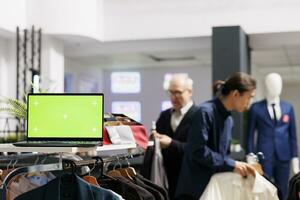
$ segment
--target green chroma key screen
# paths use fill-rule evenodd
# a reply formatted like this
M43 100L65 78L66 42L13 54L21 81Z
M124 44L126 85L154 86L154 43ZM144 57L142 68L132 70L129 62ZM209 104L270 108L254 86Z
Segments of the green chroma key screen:
M69 95L61 94L34 94L28 96L28 138L102 138L103 122L103 94L90 94L92 95L84 94L67 94Z

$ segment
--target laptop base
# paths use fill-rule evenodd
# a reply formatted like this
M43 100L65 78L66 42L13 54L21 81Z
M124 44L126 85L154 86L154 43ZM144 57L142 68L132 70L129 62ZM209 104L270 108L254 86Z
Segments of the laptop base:
M101 142L89 143L71 142L49 142L51 141L45 142L32 142L23 141L19 142L13 143L14 146L21 147L78 147L87 148L99 146L102 146L103 143Z

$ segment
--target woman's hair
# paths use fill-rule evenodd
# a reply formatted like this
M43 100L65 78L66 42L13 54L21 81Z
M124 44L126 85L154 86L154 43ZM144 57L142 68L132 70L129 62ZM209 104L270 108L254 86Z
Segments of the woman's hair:
M238 73L235 73L227 79L225 80L227 81L221 81L219 80L215 81L213 87L213 91L215 95L219 92L221 93L219 94L226 96L232 91L237 90L241 93L248 91L249 91L256 88L256 80L249 75L245 73L240 72L236 72Z

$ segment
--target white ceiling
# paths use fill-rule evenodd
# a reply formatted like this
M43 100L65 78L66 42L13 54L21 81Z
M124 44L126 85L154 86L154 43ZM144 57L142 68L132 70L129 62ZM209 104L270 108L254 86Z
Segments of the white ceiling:
M105 42L91 41L87 42L76 38L72 41L67 41L61 38L65 46L65 54L68 58L91 65L98 66L104 68L134 68L162 66L189 66L199 64L207 66L211 64L210 53L211 45L210 37L197 37L193 38L182 38L170 39L148 40L142 40L115 42Z
M252 64L253 64L260 68L271 67L289 68L292 67L300 67L300 33L275 33L273 34L259 34L250 36L250 45L252 49Z
M75 61L82 62L87 64L104 68L133 68L163 66L181 66L185 67L197 65L202 66L211 66L211 37L178 38L170 39L148 40L127 41L113 42L101 42L85 38L65 36L58 37L64 42L65 48L65 55L69 58ZM286 71L296 67L300 67L300 33L280 33L258 34L249 35L250 40L249 44L252 50L251 59L252 65L262 70L265 68L274 68Z

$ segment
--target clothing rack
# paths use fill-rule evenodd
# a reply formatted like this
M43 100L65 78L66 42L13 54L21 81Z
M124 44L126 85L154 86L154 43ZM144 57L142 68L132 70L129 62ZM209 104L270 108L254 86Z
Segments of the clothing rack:
M3 156L0 156L0 169L9 169L10 167L14 168L19 167L23 167L27 165L31 165L33 164L32 162L34 159L34 164L44 164L45 161L53 155L53 156L58 154L56 153L47 154L43 153L26 153L22 154L12 154Z
M66 169L72 167L92 166L97 167L97 171L103 173L103 167L105 163L109 163L118 162L122 160L126 160L130 159L144 155L144 152L137 152L135 153L129 153L117 155L110 157L102 158L99 156L84 160L78 161L72 161L68 160L68 161L62 159L62 155L63 154L59 153L59 162L51 164L42 164L46 159L52 155L58 155L56 154L22 154L16 155L0 156L0 167L9 169L10 165L12 168L17 167L6 176L3 183L0 187L0 200L6 200L6 194L7 186L12 179L17 175L22 174L36 172L45 172L56 171ZM41 156L45 156L41 159L42 163L36 164L38 160L33 163L35 165L28 166L28 163L20 162L22 160L30 158L36 158L40 159ZM10 162L8 164L3 162L4 161Z
M140 151L141 152L131 153L122 154L111 156L112 157L103 158L103 162L106 163L110 162L114 162L122 160L126 160L141 156L145 155L144 154L144 152Z
M144 152L134 152L136 153L131 153L121 154L103 158L99 156L92 157L91 159L86 159L78 161L70 161L63 163L66 164L70 163L69 164L67 167L73 167L71 166L78 168L85 166L88 166L94 169L92 170L97 173L98 172L100 171L101 173L99 174L103 174L104 170L105 163L106 164L117 162L121 165L120 161L125 160L129 163L129 159L130 159L145 155L144 154ZM90 174L93 175L93 174L94 173ZM97 176L95 175L94 175L95 177Z
M6 200L6 197L7 187L10 182L16 175L28 173L39 172L47 172L61 170L63 169L62 160L62 153L58 153L59 155L59 161L58 163L46 164L40 164L28 166L18 167L13 170L7 175L3 181L2 185L0 187L0 200ZM15 162L17 162L19 158L20 159L29 158L34 156L38 157L40 155L36 154L31 154L29 155L23 154L19 155L16 155L6 156L6 159L10 160L10 161L8 165L11 165L12 160L13 162L13 157L16 161ZM12 165L14 168L16 163L13 163ZM9 166L6 168L8 169Z

